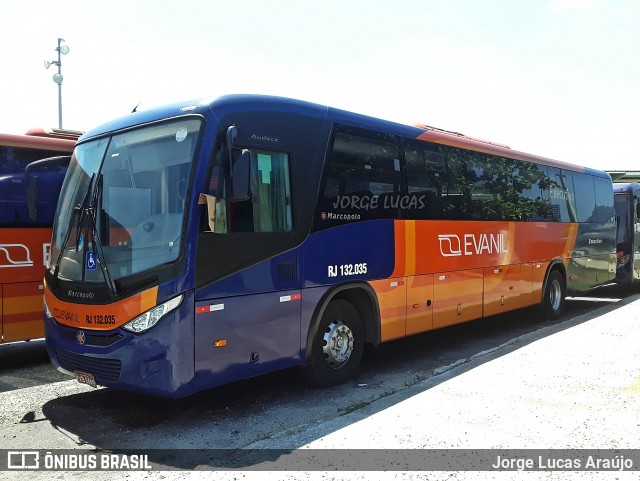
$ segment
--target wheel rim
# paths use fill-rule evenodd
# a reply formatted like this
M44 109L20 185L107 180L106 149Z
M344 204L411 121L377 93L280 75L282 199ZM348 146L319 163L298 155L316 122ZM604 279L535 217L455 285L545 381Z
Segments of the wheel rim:
M354 338L351 328L341 321L333 321L328 325L323 338L323 352L326 363L333 368L338 368L345 364L349 359L353 351L354 342Z
M562 292L561 287L559 282L553 281L550 286L549 297L550 305L553 311L557 311L560 309L562 301Z

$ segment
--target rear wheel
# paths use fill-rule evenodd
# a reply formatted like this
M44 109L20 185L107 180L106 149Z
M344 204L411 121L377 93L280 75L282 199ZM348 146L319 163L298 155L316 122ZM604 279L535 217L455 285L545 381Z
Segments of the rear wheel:
M322 387L327 387L342 384L353 377L359 366L362 356L364 345L364 332L361 319L355 307L347 301L339 299L330 302L325 311L313 339L311 364L307 368L307 376L315 384Z
M544 314L547 319L556 319L561 316L564 308L566 292L566 287L564 279L561 273L557 270L552 270L549 274L547 281L543 298L542 306Z

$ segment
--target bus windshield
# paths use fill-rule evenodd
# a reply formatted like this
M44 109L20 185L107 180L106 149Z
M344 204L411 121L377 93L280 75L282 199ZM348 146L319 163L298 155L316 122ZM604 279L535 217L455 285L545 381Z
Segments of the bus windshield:
M49 270L63 280L97 282L107 282L145 271L175 260L179 257L187 186L201 122L197 117L150 126L82 143L75 150L63 187L54 225Z

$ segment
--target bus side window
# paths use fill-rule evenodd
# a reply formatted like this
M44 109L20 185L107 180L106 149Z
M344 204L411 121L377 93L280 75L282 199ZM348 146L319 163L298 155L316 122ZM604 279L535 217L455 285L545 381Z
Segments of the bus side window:
M328 155L328 169L324 187L324 194L319 203L331 215L344 216L360 220L383 218L394 218L399 216L398 200L402 183L400 154L396 140L371 132L362 132L354 133L336 132L332 148Z
M445 219L457 220L468 219L470 218L468 205L470 200L470 191L471 189L467 175L467 166L464 160L464 151L453 147L445 146L440 146L441 150L446 159L446 181L442 199L442 214Z
M287 232L293 230L289 159L287 153L253 150L251 156L251 193L253 221L254 232Z
M437 219L442 218L441 205L442 184L445 179L445 159L437 150L437 146L427 144L427 146L417 145L406 145L404 151L406 163L407 187L408 194L418 197L421 201L416 204L416 208L409 208L408 217L412 219Z
M615 217L614 200L611 188L611 183L609 179L597 177L593 177L595 190L597 218L595 222L606 224L611 224L615 222Z
M553 167L549 167L548 171L549 175L549 195L551 207L554 217L561 222L577 222L577 215L575 205L575 192L573 182L573 177L572 172L566 170Z
M574 187L576 198L575 206L577 213L577 218L578 222L598 222L598 215L595 189L593 177L589 175L574 173Z
M549 182L548 177L548 168L545 166L522 161L515 161L515 166L512 175L512 179L514 192L521 200L521 208L519 211L519 217L514 220L523 220L533 222L551 222L559 220L555 218L550 203L548 186Z
M229 203L229 232L287 232L293 230L291 182L290 178L289 157L287 153L253 149L251 153L250 172L250 197L246 200ZM216 208L216 219L224 211L223 204L217 201L216 207L220 204L220 209ZM217 191L220 195L224 195L219 186L212 191ZM218 180L218 184L223 184L222 180Z

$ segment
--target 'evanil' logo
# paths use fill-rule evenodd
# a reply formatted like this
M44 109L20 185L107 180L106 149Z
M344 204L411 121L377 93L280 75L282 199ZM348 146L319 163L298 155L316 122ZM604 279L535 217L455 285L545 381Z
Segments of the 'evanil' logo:
M502 233L498 234L465 234L461 236L454 234L444 234L438 235L441 255L445 257L451 257L455 256L506 253L508 252L506 238L505 234Z

